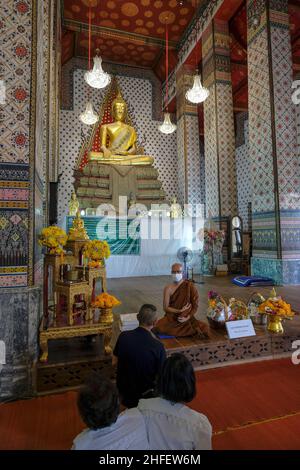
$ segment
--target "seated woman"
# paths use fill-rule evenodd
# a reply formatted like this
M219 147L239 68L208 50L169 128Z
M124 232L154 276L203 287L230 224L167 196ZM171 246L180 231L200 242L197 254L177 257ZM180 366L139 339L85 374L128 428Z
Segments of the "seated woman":
M119 401L118 392L114 384L106 378L94 373L80 391L78 399L78 408L82 419L88 428L78 435L74 440L72 450L148 450L149 446L147 438L145 425L143 417L137 408L126 410L119 415Z
M142 399L139 401L138 408L145 418L146 425L150 448L152 450L211 450L211 444L212 428L206 416L189 408L184 404L191 402L196 394L196 383L194 371L191 364L183 354L175 353L164 362L158 381L157 389L159 398Z

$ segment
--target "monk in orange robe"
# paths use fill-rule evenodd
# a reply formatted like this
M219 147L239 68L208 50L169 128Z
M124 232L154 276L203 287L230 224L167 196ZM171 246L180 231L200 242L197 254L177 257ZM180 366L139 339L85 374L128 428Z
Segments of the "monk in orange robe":
M194 336L196 335L202 338L209 337L209 329L207 324L196 319L194 316L197 312L199 303L199 295L195 286L192 282L183 279L182 265L177 263L172 266L172 272L173 282L165 287L164 292L164 310L166 314L163 318L158 321L153 330L154 333L163 334L179 337Z

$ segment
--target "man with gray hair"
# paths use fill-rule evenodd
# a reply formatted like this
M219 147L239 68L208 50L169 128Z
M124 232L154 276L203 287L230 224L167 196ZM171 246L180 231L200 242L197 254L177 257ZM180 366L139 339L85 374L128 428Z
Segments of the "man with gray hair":
M113 362L117 364L117 384L123 405L129 408L136 407L140 398L145 398L150 397L154 390L156 379L162 365L166 358L166 354L163 344L153 335L151 331L158 319L157 310L155 306L150 304L146 304L141 307L137 317L139 323L139 327L131 331L122 332L119 337L113 352L114 355Z

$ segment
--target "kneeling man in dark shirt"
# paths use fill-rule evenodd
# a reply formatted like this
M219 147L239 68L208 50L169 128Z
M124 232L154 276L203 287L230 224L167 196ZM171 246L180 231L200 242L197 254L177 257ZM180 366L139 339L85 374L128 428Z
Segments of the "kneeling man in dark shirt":
M123 405L129 408L136 407L140 398L145 398L150 396L154 389L156 378L166 357L164 346L151 332L157 321L158 317L156 306L145 304L141 308L137 316L139 323L139 327L134 330L121 333L114 349L114 363L117 363L117 386L121 396L121 400Z

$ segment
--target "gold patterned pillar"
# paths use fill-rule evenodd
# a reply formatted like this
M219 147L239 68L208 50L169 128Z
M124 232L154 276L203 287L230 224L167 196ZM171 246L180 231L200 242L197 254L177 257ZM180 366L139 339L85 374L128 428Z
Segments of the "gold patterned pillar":
M200 158L199 125L198 118L197 106L189 102L185 96L187 90L192 86L195 70L183 65L177 72L176 77L177 123L177 137L178 159L178 184L179 202L182 204L190 204L194 207L201 202Z
M210 90L210 95L204 104L204 128L205 150L205 172L206 194L206 214L220 220L225 216L237 214L237 189L235 155L235 138L233 104L230 59L230 39L228 25L226 21L213 20L205 30L202 38L203 60L203 77L204 85Z

